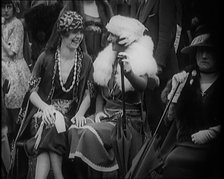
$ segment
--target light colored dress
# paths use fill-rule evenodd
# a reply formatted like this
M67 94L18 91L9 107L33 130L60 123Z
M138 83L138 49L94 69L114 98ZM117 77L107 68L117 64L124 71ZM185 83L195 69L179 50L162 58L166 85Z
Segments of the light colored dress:
M6 94L5 99L5 103L7 108L11 108L12 109L21 107L24 96L28 89L28 82L30 78L31 74L31 73L25 60L23 56L23 51L24 33L24 29L21 21L15 17L13 17L13 19L8 23L3 26L2 33L2 37L5 42L9 45L10 45L11 50L16 54L13 58L9 56L2 46L2 77L3 79L7 78L10 82L10 87L9 92Z

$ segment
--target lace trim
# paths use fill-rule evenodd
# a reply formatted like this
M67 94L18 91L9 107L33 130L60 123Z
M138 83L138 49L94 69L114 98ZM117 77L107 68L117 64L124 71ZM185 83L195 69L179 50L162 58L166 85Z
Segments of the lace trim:
M63 114L64 115L69 111L72 101L73 100L58 99L52 99L52 104L55 108L57 110Z
M90 97L92 98L96 97L96 89L93 81L88 80L87 83L88 89L90 93Z
M39 78L32 76L29 82L29 90L30 92L37 91L37 87L38 87L41 81L41 79L42 78L38 77Z
M83 161L84 162L92 168L98 171L105 172L111 172L119 169L118 164L116 164L110 167L101 166L96 164L91 161L85 156L80 152L74 152L76 153L72 153L69 155L69 159L70 158L78 157L82 159Z

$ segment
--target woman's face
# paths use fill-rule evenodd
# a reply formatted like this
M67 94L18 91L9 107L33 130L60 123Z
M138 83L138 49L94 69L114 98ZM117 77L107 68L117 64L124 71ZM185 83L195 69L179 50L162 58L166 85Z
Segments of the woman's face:
M62 36L62 43L64 43L66 47L72 50L76 49L78 48L80 44L83 39L83 33L80 31L76 32L70 32L68 36Z
M197 49L196 56L197 64L199 68L200 71L203 72L207 73L212 72L214 72L216 69L216 62L215 57L214 50L208 47L198 47Z
M9 3L10 4L6 4L2 6L2 17L3 17L6 19L4 20L8 20L12 18L14 14L13 11L13 4Z
M115 34L110 33L107 39L108 42L112 43L112 49L114 50L117 44L118 36L114 35Z

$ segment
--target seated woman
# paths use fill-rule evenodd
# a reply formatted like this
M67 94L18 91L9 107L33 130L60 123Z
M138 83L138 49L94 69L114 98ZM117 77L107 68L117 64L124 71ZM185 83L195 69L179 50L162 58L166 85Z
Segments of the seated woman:
M179 73L173 76L172 81L172 89L168 96L168 100L177 85L177 81L181 83L170 110L169 116L176 120L177 134L176 143L165 159L162 175L162 178L168 178L172 179L179 178L214 178L216 176L220 166L218 161L219 155L220 139L219 135L221 130L220 103L221 92L220 83L221 81L219 65L218 47L211 33L203 32L196 36L192 41L191 45L182 49L182 53L194 53L196 58L196 64L190 67L185 71Z
M93 75L94 81L98 86L98 93L96 101L96 110L95 115L85 118L84 119L85 110L80 108L74 125L69 128L68 135L70 150L69 158L74 159L79 158L95 171L102 172L115 173L119 168L112 145L111 135L117 120L122 114L122 102L121 79L121 75L119 61L120 56L124 67L124 74L126 115L129 127L131 124L133 135L131 147L130 162L142 144L142 138L141 134L142 124L142 94L146 88L154 88L159 84L159 80L156 75L157 71L157 65L153 56L153 42L149 36L144 36L143 34L146 28L136 19L118 15L112 17L106 27L110 34L108 38L109 44L104 50L99 53L93 65L94 67L94 71ZM121 45L118 43L125 43L126 45Z
M47 178L50 167L53 169L55 179L64 178L62 172L62 159L66 156L67 142L67 135L65 130L69 127L72 118L76 113L85 95L89 97L85 99L90 99L88 87L91 87L91 76L93 68L91 59L88 55L83 53L79 45L83 39L83 18L77 13L73 11L65 11L59 18L57 22L57 32L55 38L59 36L59 40L54 43L56 39L52 39L52 44L49 42L45 51L41 53L34 67L32 74L32 78L30 82L31 89L29 98L33 106L28 113L27 120L32 120L30 124L34 124L31 132L37 131L35 147L37 148L37 160L35 178Z

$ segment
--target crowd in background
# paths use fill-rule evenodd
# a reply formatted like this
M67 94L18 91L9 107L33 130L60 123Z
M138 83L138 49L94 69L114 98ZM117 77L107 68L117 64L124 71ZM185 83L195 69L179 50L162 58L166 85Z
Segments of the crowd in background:
M145 128L153 134L156 129L157 125L166 106L166 101L160 98L175 73L188 69L189 65L194 64L196 56L192 53L182 53L182 48L192 45L193 40L199 35L209 32L215 40L219 42L221 28L220 19L220 1L188 0L78 0L2 0L2 56L1 60L2 68L2 117L2 148L5 154L10 153L10 147L17 134L21 121L20 114L25 95L28 91L31 94L30 101L40 109L50 115L51 108L39 100L40 96L35 96L30 86L30 81L39 85L38 78L46 80L38 87L40 90L41 98L51 99L72 99L69 103L73 107L76 114L76 123L80 122L81 127L82 116L87 115L94 115L97 110L97 102L98 98L94 99L93 80L94 76L93 69L98 69L97 62L101 56L99 56L113 40L109 40L111 33L117 35L117 34L109 30L107 25L114 16L119 15L136 19L146 27L144 35L150 36L153 43L153 47L152 51L157 67L156 77L147 78L147 81L142 98L139 96L138 100L141 100L141 108L143 115L147 121ZM47 53L61 55L66 51L66 47L62 45L67 37L63 30L58 30L58 20L66 10L77 12L82 17L83 25L79 30L83 33L78 38L82 39L78 45L76 55L77 63L75 69L68 68L74 65L66 61L67 66L65 67L63 72L53 72L54 65L51 61L51 56L45 57L43 54ZM55 154L49 155L49 161L57 163L53 168L53 174L60 176L63 174L58 170L61 166L62 158L57 156L58 150ZM39 163L35 173L45 173L46 177L51 167L47 165L42 165L48 161L46 156L42 155L43 157L38 159ZM160 144L161 146L171 128L167 122L163 122L158 132L160 137ZM10 161L9 155L2 154L2 160L5 166L1 169L3 178L7 174ZM68 81L60 76L61 73L65 73L66 70L74 70L74 74L78 73L76 81L69 76ZM50 80L51 70L54 77L59 79L53 88L47 85ZM30 178L33 178L27 169L23 169L20 178L24 178L29 175ZM28 168L29 159L25 158L27 154L23 153L25 160L27 164L20 163L20 168ZM70 80L72 84L68 90L64 89L62 84L69 86ZM78 90L69 94L75 86ZM219 133L219 130L215 128L213 131ZM56 30L60 37L56 38ZM78 135L73 131L70 135ZM124 43L129 47L129 41ZM83 109L82 105L87 105L87 107ZM38 178L44 177L40 175L34 178ZM97 88L98 91L106 89ZM73 99L77 105L72 104ZM80 61L85 61L82 66ZM40 146L46 146L42 142ZM119 33L118 37L123 37ZM42 68L45 64L47 68ZM214 124L219 125L219 121ZM62 90L58 89L61 85ZM218 48L219 44L214 46ZM69 58L68 55L63 58ZM67 169L66 172L72 172ZM96 176L102 176L95 173ZM78 15L75 19L79 19ZM92 98L95 103L93 105ZM98 130L99 127L94 127ZM68 114L74 116L75 114Z

